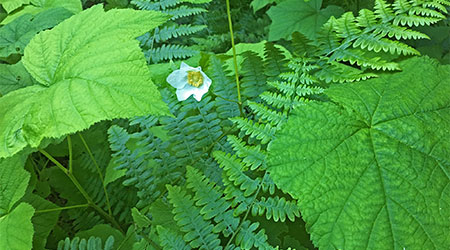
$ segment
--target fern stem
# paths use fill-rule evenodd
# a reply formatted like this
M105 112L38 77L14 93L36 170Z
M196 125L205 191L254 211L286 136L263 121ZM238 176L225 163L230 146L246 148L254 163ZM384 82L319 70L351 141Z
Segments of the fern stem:
M108 210L109 215L112 215L110 202L108 194L105 186L104 179L99 166L92 153L92 152L89 147L83 136L82 137L81 133L78 133L78 134L84 145L89 155L97 170L99 176L102 183L103 190L105 194L106 202L106 203Z
M239 105L239 102L226 98L219 95L215 94L217 97L229 102L235 103Z
M244 117L244 115L241 98L240 87L239 77L237 61L236 50L234 40L233 27L231 17L230 4L229 0L226 0L227 15L228 17L229 28L231 40L233 55L233 62L234 66L236 83L237 87L238 103L239 110L242 117Z
M228 248L231 243L233 239L237 234L242 227L243 222L246 220L254 203L255 203L257 197L261 189L262 185L262 181L261 181L255 194L251 204L249 206L243 218L240 222L239 226L238 227L233 233L226 245L224 249L228 249ZM267 175L267 172L264 174ZM265 175L264 177L261 179L264 179Z
M67 135L68 148L69 154L69 172L72 173L73 171L73 156L72 141L70 135Z
M236 124L235 122L233 125L233 126L226 131L221 134L208 148L205 152L208 152L209 154L210 151L214 146L216 144L224 137L230 134L231 131L235 129L237 125Z
M104 211L98 206L97 206L93 200L81 185L73 174L66 168L57 160L47 152L43 149L39 149L39 152L45 156L52 162L62 171L64 172L76 187L86 200L88 202L89 206L96 210L99 213L105 218L109 221L118 229L124 234L125 234L124 230L123 230L118 222L110 215Z
M58 211L66 210L70 209L81 208L88 207L91 205L89 204L81 204L79 205L75 205L71 206L61 207L49 209L38 210L34 213L44 213Z

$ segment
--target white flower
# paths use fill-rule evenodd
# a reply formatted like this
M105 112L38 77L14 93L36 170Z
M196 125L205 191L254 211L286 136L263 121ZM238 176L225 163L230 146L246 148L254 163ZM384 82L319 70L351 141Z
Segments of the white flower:
M176 91L177 97L179 101L184 101L192 95L194 95L194 98L198 101L200 101L202 97L208 90L212 82L210 78L202 71L200 67L195 68L190 66L183 62L182 62L179 70L176 70L169 75L166 80L169 84L177 89Z

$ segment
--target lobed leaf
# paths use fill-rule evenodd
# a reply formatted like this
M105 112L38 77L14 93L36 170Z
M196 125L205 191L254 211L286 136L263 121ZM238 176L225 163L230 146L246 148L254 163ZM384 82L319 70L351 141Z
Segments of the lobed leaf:
M56 138L88 128L96 122L118 118L127 118L150 113L156 115L168 115L169 111L162 99L158 90L151 80L143 53L139 50L138 42L135 38L166 21L168 17L161 13L149 11L123 10L112 10L105 13L99 4L66 20L50 31L44 31L35 36L27 47L22 61L27 70L41 84L19 89L0 98L0 107L7 112L0 113L0 157L7 157L13 155L28 145L36 148L44 138Z
M268 168L274 181L282 189L298 199L302 215L310 229L313 242L322 249L407 249L411 248L432 249L444 249L450 245L449 231L450 201L449 177L450 157L450 142L448 138L450 123L450 66L440 66L429 58L417 57L404 61L401 65L402 73L388 74L356 84L335 85L325 92L333 102L323 103L310 103L295 110L290 119L269 148Z

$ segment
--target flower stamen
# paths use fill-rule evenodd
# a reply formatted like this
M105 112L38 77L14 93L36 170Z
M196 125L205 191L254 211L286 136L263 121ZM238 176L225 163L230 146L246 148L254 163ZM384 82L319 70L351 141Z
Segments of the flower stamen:
M188 80L187 81L189 85L193 86L198 88L199 87L203 84L203 76L200 71L188 71L188 75L187 76Z

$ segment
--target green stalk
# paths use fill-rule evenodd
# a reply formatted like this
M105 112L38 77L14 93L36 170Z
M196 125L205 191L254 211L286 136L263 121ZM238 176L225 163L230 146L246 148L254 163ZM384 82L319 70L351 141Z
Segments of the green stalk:
M69 172L72 173L73 171L73 158L72 141L70 135L68 135L67 138L69 154Z
M104 179L99 166L96 161L88 145L83 136L79 133L78 134L84 145L90 157L96 168L102 184L103 190L105 194L106 202L108 210L109 215L112 215L110 202L109 198L104 181Z
M65 210L78 208L82 208L90 206L89 204L82 204L78 205L75 205L71 206L61 207L49 209L38 210L34 212L36 213L43 213L59 211Z
M109 221L118 229L124 234L125 234L124 230L123 230L118 222L110 215L104 211L100 207L95 204L93 200L81 185L73 174L66 169L63 165L47 152L43 149L39 149L39 152L43 154L45 156L52 162L62 171L64 172L76 187L86 200L87 201L89 206L96 210L99 213L106 219Z
M229 28L231 40L233 55L233 59L235 74L236 83L237 87L238 101L238 105L240 113L240 114L243 118L245 116L243 110L241 97L240 88L239 75L237 61L236 50L234 40L233 27L231 17L230 4L229 0L226 0L227 15L228 17Z

